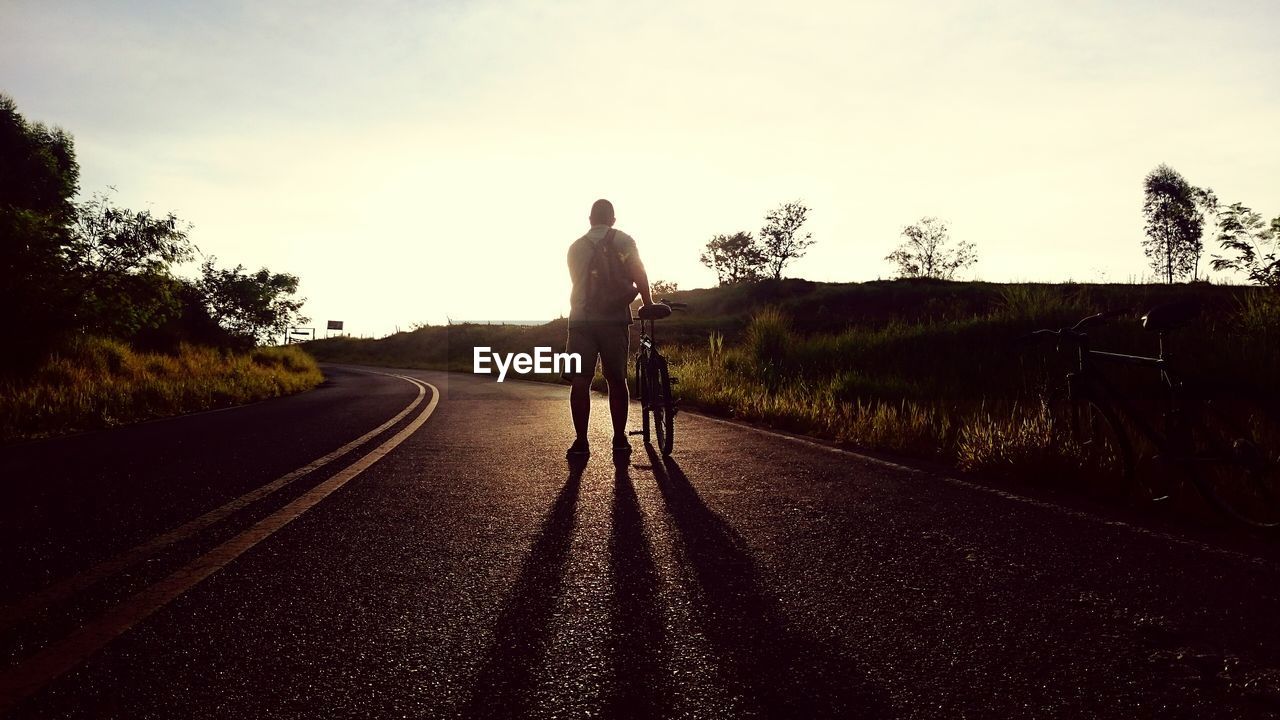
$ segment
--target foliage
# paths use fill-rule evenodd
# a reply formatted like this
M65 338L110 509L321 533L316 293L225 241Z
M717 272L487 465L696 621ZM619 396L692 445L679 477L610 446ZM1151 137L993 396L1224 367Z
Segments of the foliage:
M1197 197L1205 197L1204 193L1191 185L1182 175L1167 165L1161 164L1147 175L1144 181L1145 197L1143 208L1146 237L1143 244L1153 270L1165 276L1167 283L1189 276L1194 280L1203 248L1202 237L1204 216L1197 206Z
M11 98L0 94L0 307L10 310L6 352L0 355L0 375L16 379L35 370L44 359L84 334L125 340L145 349L175 350L183 341L222 346L246 345L297 314L300 303L287 298L297 288L297 278L266 272L245 276L236 271L210 272L198 283L174 276L172 268L193 258L195 251L188 234L190 226L171 214L160 215L118 207L107 194L96 194L80 204L74 202L79 176L72 139L66 132L23 119ZM215 322L209 311L216 308L220 313Z
M958 270L969 266L977 262L976 247L970 242L960 242L951 248L947 225L935 217L924 217L915 224L906 226L901 233L906 240L885 258L898 266L899 277L914 278L953 279Z
M191 259L194 249L188 237L189 223L184 223L171 213L161 218L154 217L149 210L137 212L113 206L106 195L99 193L77 206L73 235L67 251L74 263L88 272L101 272L111 274L166 271L172 265Z
M718 366L722 363L724 355L724 342L725 338L723 333L718 331L711 331L708 336L708 360L713 366Z
M184 316L182 282L171 275L171 267L192 258L194 250L188 236L188 226L172 214L156 218L149 210L137 212L115 206L106 195L97 194L77 206L70 239L65 249L71 283L76 287L78 299L76 330L129 340Z
M300 280L295 276L283 273L273 273L265 267L251 274L241 265L228 269L216 268L216 258L210 257L202 264L200 288L210 314L223 328L247 344L267 341L274 335L283 335L290 326L307 322L309 318L299 315L305 299L294 299Z
M1231 205L1218 216L1219 228L1218 241L1223 249L1230 252L1234 256L1213 256L1212 266L1216 271L1233 270L1243 273L1255 284L1276 288L1280 288L1280 217L1273 219L1269 225L1265 223L1261 214L1237 202Z
M783 269L793 260L803 257L813 242L811 232L800 235L800 231L807 218L810 209L799 200L782 204L767 214L759 235L760 250L764 258L767 271L775 280L780 279Z
M79 171L71 136L63 130L28 121L19 114L13 99L0 93L0 307L7 311L6 351L0 359L0 371L11 371L31 365L60 337L74 313L75 290L66 282L66 260L62 251L70 235L68 228L74 214L72 199L78 188Z
M1220 202L1215 192L1210 188L1199 188L1193 187L1192 194L1196 214L1199 225L1203 228L1210 218L1218 216L1220 208ZM1193 281L1199 279L1200 262L1203 252L1203 239L1198 239L1195 260L1192 270Z
M664 296L678 292L678 283L672 281L658 280L654 280L651 285L651 291L654 296Z
M71 342L64 350L46 359L28 378L0 383L0 441L100 428L174 414L228 406L305 390L317 386L323 378L315 361L298 347L257 349L249 353L231 353L212 348L182 345L175 354L142 353L117 340L85 337Z
M795 340L790 319L777 308L765 307L753 316L746 329L744 347L749 358L753 361L761 375L768 380L776 380L786 368L788 357Z
M732 235L717 235L706 244L706 248L700 257L701 263L717 272L717 283L721 286L756 280L761 277L766 261L764 253L749 232L738 232Z

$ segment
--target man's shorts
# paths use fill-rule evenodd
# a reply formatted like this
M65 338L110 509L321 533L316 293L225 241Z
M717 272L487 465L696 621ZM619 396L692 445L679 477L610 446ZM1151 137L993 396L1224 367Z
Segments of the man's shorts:
M593 322L582 322L569 325L566 352L579 354L582 359L582 373L593 377L598 357L604 376L625 377L628 363L629 333L629 326L621 323ZM572 373L566 373L566 378L571 377Z

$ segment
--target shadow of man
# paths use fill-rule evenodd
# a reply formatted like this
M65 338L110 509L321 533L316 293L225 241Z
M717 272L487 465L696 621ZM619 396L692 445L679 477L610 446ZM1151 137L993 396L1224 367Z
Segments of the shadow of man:
M604 716L612 718L660 718L666 714L668 694L660 684L664 630L658 599L658 573L648 538L644 535L643 517L629 472L629 459L615 463L612 527L609 543L611 582L614 601L611 621L614 632L612 693L606 702Z
M677 530L694 579L702 591L704 632L737 681L736 691L757 701L767 718L828 718L881 717L886 715L884 695L850 661L789 626L763 588L745 541L716 513L707 507L675 460L660 458L652 447L646 446L660 493Z
M534 682L533 672L545 656L552 617L556 602L561 593L575 525L576 509L586 458L570 460L567 480L555 499L522 566L521 571L497 621L494 639L477 679L464 716L476 718L521 718L527 716Z

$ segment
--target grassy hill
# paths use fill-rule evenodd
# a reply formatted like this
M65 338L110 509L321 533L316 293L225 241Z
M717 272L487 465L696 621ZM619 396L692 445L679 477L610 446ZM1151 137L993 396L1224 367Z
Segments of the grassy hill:
M684 406L821 437L855 446L941 460L962 469L1077 482L1078 456L1043 402L1065 375L1069 361L1049 345L1029 345L1019 339L1039 327L1062 327L1101 310L1125 310L1128 315L1090 333L1097 347L1144 354L1157 352L1157 338L1141 329L1138 318L1152 306L1191 297L1203 304L1201 316L1169 340L1179 364L1194 373L1245 383L1259 399L1280 395L1280 305L1274 292L1234 286L1188 285L1003 284L970 282L894 281L844 284L788 280L677 292L670 299L688 303L691 311L659 323L659 336L670 356ZM534 346L564 347L565 321L536 326L462 325L424 328L376 340L337 338L312 342L307 348L321 360L470 371L473 346L486 345L505 352L527 351ZM1114 377L1156 413L1161 390L1158 374L1149 369L1117 368ZM1108 479L1088 478L1104 491Z
M704 346L712 333L721 333L730 344L740 341L753 316L767 308L779 310L789 321L793 331L801 335L837 334L854 329L866 330L921 325L937 329L976 319L1025 319L1026 330L1038 323L1065 322L1078 314L1105 309L1127 309L1137 316L1154 305L1193 296L1205 303L1207 318L1221 318L1238 313L1250 290L1236 286L1174 285L1009 284L923 280L880 281L863 283L823 283L797 279L674 292L667 299L690 304L689 313L677 313L659 325L663 343ZM429 326L376 339L332 338L308 342L306 348L321 360L433 369L471 370L470 348L478 343L515 352L537 346L562 347L567 332L565 321L561 318L542 325L475 325Z

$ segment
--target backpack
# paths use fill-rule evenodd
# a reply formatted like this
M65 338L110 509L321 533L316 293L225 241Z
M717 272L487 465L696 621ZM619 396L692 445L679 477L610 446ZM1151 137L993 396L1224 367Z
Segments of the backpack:
M613 245L613 241L616 231L611 228L597 245L588 267L587 288L585 305L590 315L605 315L618 312L629 305L637 296L639 292L635 284L629 277L627 271Z

